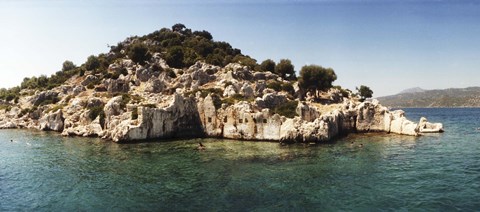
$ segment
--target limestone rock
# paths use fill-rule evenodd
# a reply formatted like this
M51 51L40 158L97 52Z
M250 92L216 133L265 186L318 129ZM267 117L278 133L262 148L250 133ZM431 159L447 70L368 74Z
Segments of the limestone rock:
M98 80L99 79L95 76L93 75L89 75L84 78L86 79L81 82L82 87L83 86L88 86L89 84L94 82Z
M80 85L78 87L77 85L74 89L73 87L72 93L73 91L73 95L78 95L83 92L86 91L85 87Z
M257 106L258 106L262 108L272 108L281 104L283 104L287 102L287 98L283 95L276 94L272 93L268 93L264 95L262 99L257 98L255 101Z
M129 83L124 80L120 79L115 79L117 80L111 79L106 79L103 83L106 88L107 91L111 93L126 93L130 90L129 85Z
M145 92L154 93L159 93L163 91L166 87L164 83L158 79L150 79L147 83L145 87Z
M240 94L244 95L243 96L247 98L254 97L254 91L252 87L247 83L245 83L240 90Z
M443 132L443 124L439 123L429 123L425 117L421 117L421 118L418 125L418 132L423 133L434 133Z
M17 125L14 123L9 121L7 122L1 121L0 124L0 129L10 129L17 128Z
M388 109L380 105L369 102L364 102L357 106L357 121L356 125L357 131L361 132L376 131L385 131L385 114Z
M63 114L61 109L57 110L57 111L47 114L38 121L40 121L40 125L39 129L42 130L47 131L51 130L53 131L62 132L64 128L64 119Z
M52 91L48 90L50 91L45 91L41 92L33 97L30 101L34 106L38 106L39 105L46 102L47 101L53 102L57 99L58 95L58 92Z
M230 85L226 87L223 94L224 97L230 97L235 95L236 94L237 94L236 88L232 85Z
M138 124L134 125L127 122L122 122L112 133L112 139L117 142L125 141L151 139L152 138L161 138L184 137L192 136L199 137L203 136L203 132L200 119L195 101L190 98L186 99L178 94L175 94L172 103L167 108L158 108L138 107Z
M146 82L152 78L158 78L159 74L159 72L155 72L148 69L143 68L136 71L136 75L137 79L141 81L142 82Z

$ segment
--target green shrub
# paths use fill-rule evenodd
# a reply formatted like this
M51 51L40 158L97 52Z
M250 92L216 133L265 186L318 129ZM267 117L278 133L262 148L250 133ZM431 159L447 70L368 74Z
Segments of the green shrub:
M130 102L131 98L129 94L125 93L123 94L122 95L122 100L120 104L120 106L124 111L126 108L128 103Z
M143 107L150 108L157 108L156 104L142 104Z
M254 99L253 97L248 98L240 94L236 94L232 96L227 98L224 98L221 102L226 104L228 105L232 105L236 103L236 102L243 101L251 102L255 100Z
M134 108L131 113L131 119L133 120L137 120L139 115L138 112L138 108Z
M98 106L95 106L87 109L89 109L90 110L89 117L91 120L95 120L99 115L103 113L103 117L105 115L103 110L104 106L102 105Z
M129 46L127 53L128 57L134 62L138 63L142 65L145 65L147 61L151 59L151 55L148 51L148 47L145 44L137 42Z
M92 82L88 84L87 87L89 89L94 89L95 88L95 84L97 83L94 82Z
M12 107L9 105L0 105L0 110L6 110L4 111L9 112L10 111Z
M61 110L65 107L64 106L63 104L58 104L60 105L55 105L55 106L45 111L47 113L51 112L55 112L59 110Z
M45 105L54 104L58 102L59 101L61 100L57 97L54 97L50 99L45 99L42 101L34 105L37 106L41 106Z
M267 84L267 88L273 89L274 90L278 92L282 89L282 83L278 81L269 81Z
M272 112L284 116L288 118L295 118L293 117L297 116L296 109L298 105L298 102L296 101L290 101L284 104L281 104L273 108Z

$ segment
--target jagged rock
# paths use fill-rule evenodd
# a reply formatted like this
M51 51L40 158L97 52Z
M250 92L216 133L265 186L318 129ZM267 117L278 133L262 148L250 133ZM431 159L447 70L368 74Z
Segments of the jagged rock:
M209 94L204 100L199 102L198 107L199 115L202 122L202 126L204 126L204 130L205 132L208 136L217 137L221 136L223 125L222 121L218 119L217 114L217 110L216 110L212 96Z
M17 125L15 123L11 122L10 121L6 122L1 121L0 124L0 129L10 129L17 128Z
M357 119L356 128L358 132L379 131L384 131L385 127L385 112L389 110L387 108L373 102L364 102L357 106Z
M78 95L83 92L86 91L85 87L80 85L78 87L77 85L74 89L73 87L72 93L73 91L73 95Z
M114 97L107 102L104 107L104 111L107 118L112 116L116 116L120 115L123 111L121 107L123 98L122 96L117 96L115 97Z
M64 119L63 114L61 109L57 110L57 111L47 114L39 120L40 124L39 129L42 130L48 131L50 130L60 132L62 132L64 128Z
M58 87L53 90L58 90L59 93L63 94L67 94L71 92L72 92L73 88L72 86L68 85L62 85Z
M128 81L127 81L120 79L115 79L117 80L111 79L105 79L103 83L106 88L108 92L113 93L127 93L130 89Z
M99 86L95 86L94 90L97 92L106 92L107 91L107 87L106 89L105 85L97 85Z
M236 88L232 85L230 85L226 87L223 94L224 97L230 97L235 95L236 93L237 95L237 91Z
M316 119L320 116L320 113L313 107L309 107L308 105L301 102L300 101L296 109L296 113L300 116L301 120L308 122L314 121Z
M93 83L99 79L95 76L93 75L89 75L85 77L85 81L84 79L81 83L82 86L86 86L90 84L91 83Z
M245 97L247 98L254 97L254 91L252 87L247 83L246 83L241 87L240 91L240 95L241 94Z
M264 93L263 92L266 88L266 83L263 81L259 82L258 82L254 84L254 89L256 98L257 97L263 97Z
M159 76L159 72L155 72L148 69L140 69L136 71L136 75L137 79L138 79L142 82L146 82L152 78L158 78Z
M391 112L392 116L391 117L390 132L396 133L398 134L411 135L415 136L418 135L417 130L417 124L414 123L406 119L404 115L404 111L400 110L398 110Z
M197 62L193 65L187 70L187 73L191 73L190 75L193 81L196 81L195 85L199 86L203 85L216 79L215 73L218 72L219 67L210 65L200 61L198 62Z
M253 79L256 81L262 80L266 80L266 73L262 72L255 72L253 75Z
M145 87L145 92L154 93L158 93L162 92L165 88L166 87L164 83L158 79L150 79L147 83Z
M123 141L140 140L155 138L188 137L188 136L203 137L203 132L200 119L198 113L197 106L194 100L190 98L186 99L176 93L172 102L169 107L157 109L159 108L138 107L138 124L134 125L131 122L125 121L119 124L112 132L112 140L119 142Z
M258 98L255 101L256 105L262 108L272 108L281 104L283 104L287 102L288 101L286 97L283 95L276 94L272 93L268 93L264 95L262 99Z
M48 90L50 91L45 91L41 92L33 97L30 101L34 106L37 106L47 101L53 102L57 99L58 95L58 92L52 91Z
M90 108L101 106L103 105L103 103L102 99L94 97L89 99L88 98L87 107Z
M429 123L425 117L421 117L421 118L418 125L418 132L423 133L434 133L443 132L443 124L439 123Z

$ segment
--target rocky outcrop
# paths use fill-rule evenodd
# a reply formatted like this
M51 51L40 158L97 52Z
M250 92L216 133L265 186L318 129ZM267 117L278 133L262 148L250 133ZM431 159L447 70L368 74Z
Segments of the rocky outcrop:
M42 118L40 120L40 130L46 130L46 131L50 130L60 132L62 132L64 128L64 119L63 114L61 109L49 114L47 114Z
M278 76L269 72L255 72L239 64L231 64L223 68L199 62L187 69L171 69L156 53L148 65L135 64L130 60L118 60L109 66L109 73L122 73L114 79L90 74L70 80L70 84L48 91L38 92L34 95L20 98L21 105L10 105L9 110L0 111L0 128L13 128L22 127L56 131L68 136L95 136L119 142L127 142L147 139L193 137L213 137L248 140L260 140L290 142L324 142L341 135L353 132L380 132L395 133L415 136L423 133L443 131L443 126L437 123L432 124L423 119L417 124L406 119L402 110L390 111L375 100L368 102L360 102L353 98L344 97L337 88L321 93L322 102L312 97L312 101L301 101L294 97L303 94L297 83L293 83L294 92L277 91L267 87L267 80L282 81ZM290 113L289 118L277 113L278 109L287 104L295 116Z
M127 120L123 121L111 132L111 139L117 142L122 141L143 140L157 138L193 137L203 137L203 131L195 100L191 98L185 98L177 94L175 94L172 103L167 108L158 108L140 107L133 109L138 111L138 120Z
M421 118L418 125L417 130L420 133L434 133L443 132L443 124L441 123L429 123L425 117L421 117Z
M45 92L41 92L33 97L30 101L32 105L37 106L38 106L47 102L48 100L48 103L55 103L58 96L58 92L52 91L43 91Z

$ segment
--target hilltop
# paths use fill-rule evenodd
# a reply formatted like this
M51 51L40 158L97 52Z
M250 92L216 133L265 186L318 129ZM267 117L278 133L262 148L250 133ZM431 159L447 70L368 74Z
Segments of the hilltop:
M402 92L398 94L390 96L380 97L377 99L380 101L386 106L398 108L407 107L480 107L480 87L470 87L466 88L453 88L441 90L425 90L417 92Z
M25 128L56 131L66 136L96 136L119 142L150 139L196 137L217 137L250 140L266 140L290 142L317 142L329 140L339 135L354 132L381 131L412 135L430 131L441 131L441 125L432 125L423 120L418 125L406 119L402 111L390 111L377 102L363 102L364 98L331 83L337 79L334 70L315 65L301 67L300 76L297 76L289 59L282 59L277 63L271 60L266 60L260 63L225 42L214 41L212 35L206 31L193 31L182 24L176 24L170 29L164 28L147 35L130 37L112 47L108 53L90 56L84 64L77 66L68 60L63 63L62 70L49 77L45 76L25 78L19 87L0 90L0 128Z

